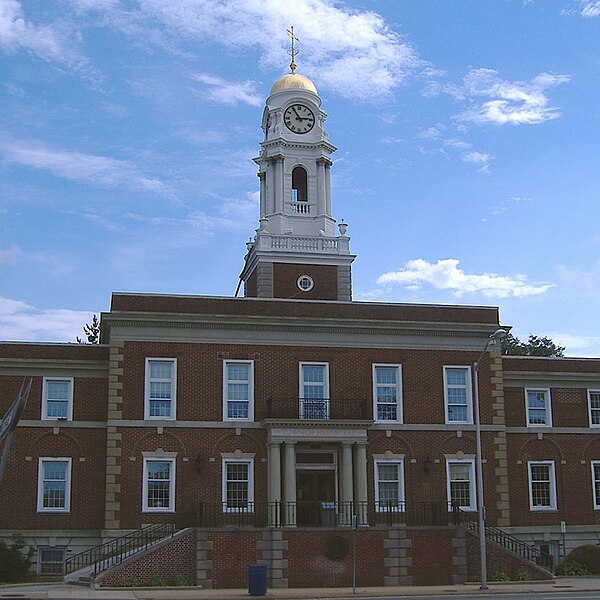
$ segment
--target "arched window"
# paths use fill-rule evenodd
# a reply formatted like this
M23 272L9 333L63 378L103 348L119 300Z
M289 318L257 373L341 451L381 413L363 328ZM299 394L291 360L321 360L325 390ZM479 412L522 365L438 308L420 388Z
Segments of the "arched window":
M303 167L297 166L292 171L292 201L304 202L308 202L307 187L307 172Z

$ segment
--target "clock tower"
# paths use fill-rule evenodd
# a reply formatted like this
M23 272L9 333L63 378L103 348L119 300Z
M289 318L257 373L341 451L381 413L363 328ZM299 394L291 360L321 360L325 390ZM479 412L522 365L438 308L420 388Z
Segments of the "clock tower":
M292 50L291 72L277 79L271 89L262 118L264 135L259 156L254 159L259 168L260 190L260 208L259 227L248 243L245 264L240 277L244 284L244 296L264 298L287 298L348 301L352 300L351 281L351 265L355 257L350 253L349 239L346 235L347 224L342 221L337 226L331 210L330 157L336 148L331 144L324 126L326 114L321 108L321 100L312 81L295 71L294 55Z

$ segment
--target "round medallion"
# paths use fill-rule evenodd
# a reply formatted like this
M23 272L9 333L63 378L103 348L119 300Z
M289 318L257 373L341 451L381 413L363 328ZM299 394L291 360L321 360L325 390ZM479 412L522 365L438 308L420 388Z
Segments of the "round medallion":
M307 292L313 289L314 285L314 281L311 276L305 275L301 275L297 280L297 285L300 290L304 292Z

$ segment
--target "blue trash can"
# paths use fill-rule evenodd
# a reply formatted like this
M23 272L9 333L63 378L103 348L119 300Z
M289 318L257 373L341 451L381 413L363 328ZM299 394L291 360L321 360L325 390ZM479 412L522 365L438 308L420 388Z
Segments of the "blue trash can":
M267 592L267 565L255 564L253 565L248 565L248 592L250 596L264 596Z

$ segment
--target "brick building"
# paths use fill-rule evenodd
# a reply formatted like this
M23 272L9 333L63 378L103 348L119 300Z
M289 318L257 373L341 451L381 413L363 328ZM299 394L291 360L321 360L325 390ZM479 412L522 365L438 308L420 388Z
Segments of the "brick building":
M333 147L324 128L325 114L313 82L293 71L274 82L261 122L265 135L259 156L260 202L259 228L248 246L241 277L245 294L240 298L113 293L110 310L102 314L101 345L0 343L0 415L8 408L25 378L33 377L32 393L13 440L4 480L0 483L0 539L20 535L35 548L38 573L61 573L65 559L103 542L158 522L196 528L196 578L199 584L220 587L244 585L243 565L260 559L270 565L270 585L348 585L348 542L356 534L365 548L358 576L359 585L461 581L470 576L468 524L477 513L474 374L479 388L486 523L558 559L564 539L567 551L583 543L596 543L600 510L600 360L502 357L496 344L486 345L500 325L498 308L352 302L350 245L345 223L336 224L332 214L329 172ZM353 516L359 531L350 533Z

